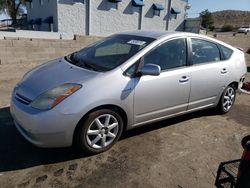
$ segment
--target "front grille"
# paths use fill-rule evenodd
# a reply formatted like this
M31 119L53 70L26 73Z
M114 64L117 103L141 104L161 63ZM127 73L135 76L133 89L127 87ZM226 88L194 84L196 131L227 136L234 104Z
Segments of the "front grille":
M28 105L33 101L23 96L16 92L15 94L15 98L20 102L26 105Z

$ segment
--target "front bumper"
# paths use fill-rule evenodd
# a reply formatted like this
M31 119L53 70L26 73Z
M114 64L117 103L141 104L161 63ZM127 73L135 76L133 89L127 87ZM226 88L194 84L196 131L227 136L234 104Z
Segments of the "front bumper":
M23 135L26 140L39 147L67 147L72 145L74 131L77 124L80 118L78 114L66 114L61 112L61 108L54 108L48 111L40 111L33 108L28 105L22 103L16 99L13 94L10 107L11 114L14 120L15 125L18 131Z
M42 134L33 134L24 129L15 119L14 122L14 123L17 129L25 139L34 145L40 147L48 148L51 147L65 147L70 146L70 144L64 143L62 142L65 137L65 134L63 133Z

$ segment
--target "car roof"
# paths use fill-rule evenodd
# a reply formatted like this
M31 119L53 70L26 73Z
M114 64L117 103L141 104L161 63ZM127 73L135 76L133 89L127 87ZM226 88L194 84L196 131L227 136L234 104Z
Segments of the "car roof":
M171 36L188 36L186 35L191 36L189 35L197 36L197 34L189 33L185 32L171 31L130 31L126 32L119 33L119 34L128 35L132 35L136 36L147 37L157 39L164 37Z
M238 50L238 49L226 43L211 37L199 34L192 33L188 32L170 31L127 31L129 32L125 32L114 34L117 35L125 35L136 36L147 37L157 39L149 45L150 47L151 48L157 45L161 42L165 40L177 37L192 37L200 39L202 39L222 45L229 48L233 50ZM125 70L132 64L128 64L126 63L124 64L119 67L123 69L121 70ZM138 53L140 57L140 53L145 53L142 51L148 48L144 48L141 52ZM130 61L131 61L131 59L127 60ZM134 58L133 56L132 58ZM136 60L136 57L135 58Z
M141 31L135 30L137 31L130 31L126 32L118 33L119 36L119 34L126 35L130 35L153 38L157 40L162 38L181 37L196 37L204 39L215 42L222 45L226 46L232 49L233 46L232 46L214 38L212 38L208 36L203 35L189 32L175 31L153 31L139 30Z

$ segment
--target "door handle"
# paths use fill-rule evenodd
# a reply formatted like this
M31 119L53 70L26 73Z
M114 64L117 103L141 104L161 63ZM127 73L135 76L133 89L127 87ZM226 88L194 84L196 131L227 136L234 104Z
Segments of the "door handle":
M225 68L223 68L221 71L222 74L225 74L229 71Z
M182 76L180 80L179 81L180 83L184 83L189 81L190 77L188 76Z

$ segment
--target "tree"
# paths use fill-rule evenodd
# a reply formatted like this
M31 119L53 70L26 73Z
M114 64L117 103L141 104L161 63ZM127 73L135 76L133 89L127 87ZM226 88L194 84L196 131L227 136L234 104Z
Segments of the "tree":
M5 10L10 17L11 17L12 21L12 23L13 25L17 23L17 18L18 14L22 11L21 8L22 5L25 5L26 1L30 1L28 0L0 0L0 13L4 12Z
M232 25L228 24L224 24L222 28L221 27L221 31L226 32L232 31L234 29Z
M200 13L200 17L202 18L202 27L210 29L214 28L213 27L213 23L214 23L212 15L212 13L207 10L209 9L207 9L205 10Z

